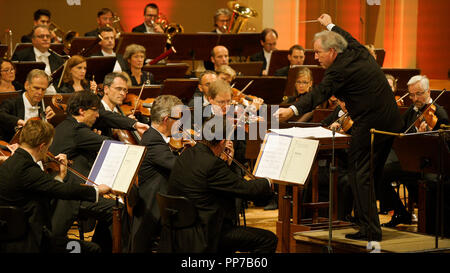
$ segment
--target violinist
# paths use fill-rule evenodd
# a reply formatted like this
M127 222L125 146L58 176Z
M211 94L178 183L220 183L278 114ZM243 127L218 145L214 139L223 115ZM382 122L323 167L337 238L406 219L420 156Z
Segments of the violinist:
M430 95L429 80L425 75L416 75L411 78L408 82L408 91L412 104L406 111L403 115L404 121L408 126L405 129L409 128L414 121L416 121L418 116L428 107L433 101ZM449 120L448 115L445 109L441 106L435 103L433 104L436 108L434 115L437 119L437 122L434 124L428 124L425 119L420 119L418 123L410 129L407 133L416 132L414 131L421 132L430 131L439 129L441 124L448 124Z
M336 132L344 134L351 134L351 128L352 122L347 110L345 106L345 102L339 99L337 99L337 103L338 105L330 115L320 122L324 125L328 127L331 129L335 129Z
M57 92L62 93L72 93L88 89L95 93L97 90L97 83L93 80L90 81L86 80L87 63L85 57L78 55L74 55L67 61L62 78L62 84Z
M409 213L391 185L394 180L403 183L408 189L408 193L413 201L418 201L418 190L417 181L421 178L421 174L417 172L413 172L403 171L394 150L391 150L387 162L384 167L383 179L380 185L379 195L380 203L380 211L383 212L394 210L394 214L389 222L382 225L388 227L394 227L400 224L411 224L413 215L410 211ZM420 119L417 123L415 122L422 111L433 101L430 96L429 79L424 75L415 75L408 82L408 91L412 104L403 115L405 123L403 131L411 128L407 133L422 132L435 130L439 129L441 124L448 124L449 120L448 115L445 109L435 103L436 109L434 113L437 119L434 127L430 126L426 121ZM425 174L425 180L432 181L437 180L435 174Z
M152 73L148 72L144 74L142 69L145 63L146 50L143 46L135 44L131 44L126 47L124 55L124 60L129 64L129 69L125 71L129 76L131 80L132 86L141 86L144 82L148 81L153 84L154 78Z
M168 194L185 196L192 202L198 213L198 218L193 227L177 230L175 236L163 236L167 230L163 228L160 245L163 252L212 253L225 253L229 254L238 251L257 253L274 253L277 245L277 236L270 231L246 226L239 226L237 221L236 204L236 198L243 198L251 200L268 199L272 194L270 179L255 179L248 182L232 171L227 163L219 157L225 150L229 141L226 137L230 124L224 117L214 116L220 120L208 129L214 137L201 140L193 147L186 150L177 158L172 172L168 181ZM172 249L169 237L177 238L177 249ZM210 120L205 123L204 131ZM218 80L215 83L224 81Z
M397 103L398 106L404 106L404 102L401 98L400 96L396 95L397 89L397 81L398 81L395 77L390 74L385 74L387 80L391 88L393 93L394 93L395 99Z
M0 61L0 92L22 91L24 90L24 85L15 80L16 74L16 69L14 65L10 60L1 58Z
M130 244L132 252L151 252L155 245L160 234L161 225L159 208L155 198L158 191L166 193L168 179L175 163L178 154L171 150L169 143L172 133L177 131L180 126L178 121L181 117L181 107L183 104L180 99L172 95L161 95L155 99L151 112L151 127L143 135L140 144L147 147L147 152L138 173L138 183L137 190L139 198L137 204L134 208L133 213L134 217L131 229L131 235Z
M44 172L38 163L47 157L48 149L52 142L54 131L53 126L44 120L30 120L25 124L20 137L20 146L6 162L0 166L0 206L16 206L23 209L26 217L27 235L20 239L10 242L2 242L2 250L9 252L67 252L66 246L69 241L65 236L58 236L53 232L50 220L52 212L49 205L51 198L62 200L83 200L95 203L104 194L111 192L111 188L103 184L95 187L73 184L61 183L66 175L67 157L63 154L56 155L56 159L61 162L59 173L54 177ZM90 242L80 242L82 253L101 251L97 245Z
M99 96L89 91L80 91L72 94L67 103L67 117L55 129L54 141L50 147L50 151L54 154L64 153L73 162L72 168L83 175L87 178L104 140L110 139L110 137L102 135L94 128L95 124L106 124L113 128L132 130L136 127L137 122L134 120L109 111L102 110ZM112 223L112 207L115 206L115 201L110 199L100 198L98 203L87 202L77 203L59 200L56 206L56 210L52 220L53 231L60 236L65 236L70 228L74 219L78 216L86 216L93 217L98 220L94 235L93 240L99 244L105 252L111 252L111 232L110 227ZM70 172L65 179L65 183L77 184L86 182Z
M49 83L49 79L47 75L43 70L33 69L27 76L25 84L25 92L14 98L7 99L0 104L0 118L2 121L0 127L0 138L9 142L13 137L15 133L15 129L23 126L28 119L39 117L49 120L55 116L55 113L49 105L44 110L42 103L44 95Z
M217 79L217 75L216 72L209 70L205 70L207 71L202 72L199 77L199 82L197 88L194 93L192 98L188 103L188 107L194 107L194 103L196 98L200 98L201 100L201 104L203 107L209 104L209 102L207 98L210 84Z

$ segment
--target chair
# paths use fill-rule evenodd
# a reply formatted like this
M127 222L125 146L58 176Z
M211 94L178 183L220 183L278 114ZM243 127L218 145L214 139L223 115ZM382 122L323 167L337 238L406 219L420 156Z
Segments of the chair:
M14 206L0 206L0 241L13 241L18 239L24 236L26 232L26 228L27 226L25 217L24 213L22 209Z
M172 252L177 252L176 244L174 237L176 230L182 229L194 226L196 224L197 216L197 211L191 201L185 197L181 196L175 196L163 194L158 192L156 196L161 216L161 222L164 227L168 228L171 238L170 245Z

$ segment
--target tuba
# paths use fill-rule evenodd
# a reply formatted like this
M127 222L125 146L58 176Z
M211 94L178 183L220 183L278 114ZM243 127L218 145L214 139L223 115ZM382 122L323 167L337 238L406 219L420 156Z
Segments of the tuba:
M112 25L108 24L106 25L109 27L113 28L115 30L116 34L116 38L119 38L121 33L125 32L120 22L120 17L114 14L112 21Z
M229 1L227 4L228 10L229 8L232 12L231 18L230 22L229 33L240 33L248 19L252 17L256 17L258 15L257 13L254 9L240 5L237 1Z
M183 33L184 31L184 29L182 25L174 23L169 23L169 22L166 17L162 14L160 14L154 23L160 26L164 32L164 34L165 32L168 36L170 40L176 33Z

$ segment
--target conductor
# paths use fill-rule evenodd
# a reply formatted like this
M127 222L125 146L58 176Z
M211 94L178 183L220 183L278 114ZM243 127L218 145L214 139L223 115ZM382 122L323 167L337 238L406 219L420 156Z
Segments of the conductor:
M329 30L314 34L314 53L321 66L326 69L323 80L309 92L289 108L280 108L273 115L281 121L287 120L293 116L299 116L310 111L333 95L345 103L350 116L354 122L352 129L352 137L349 152L349 178L355 202L355 215L360 228L358 232L346 235L347 239L381 241L382 235L377 209L373 185L370 184L371 171L370 164L370 128L388 131L397 132L401 130L403 123L390 87L383 73L369 51L347 32L332 23L331 17L327 14L322 14L317 20ZM385 162L393 141L393 137L377 135L374 144L374 180L379 179Z

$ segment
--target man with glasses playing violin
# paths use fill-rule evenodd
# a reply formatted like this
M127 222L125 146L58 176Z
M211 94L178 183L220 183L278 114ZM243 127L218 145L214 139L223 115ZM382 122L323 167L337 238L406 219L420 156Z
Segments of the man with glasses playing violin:
M2 121L0 127L0 139L10 142L15 134L15 129L23 126L28 119L33 118L43 118L48 121L56 115L52 108L48 106L44 109L42 103L43 98L49 82L48 76L43 70L33 69L27 76L25 84L25 92L14 98L3 101L0 106L0 118Z
M101 195L111 193L111 187L104 185L99 185L94 187L75 184L62 183L66 175L68 161L65 154L58 154L54 159L60 162L59 171L55 177L43 171L42 165L37 164L48 158L48 150L53 140L54 130L53 126L44 120L29 120L25 125L20 136L19 147L10 158L0 166L0 206L15 206L23 210L26 218L26 235L18 240L10 242L2 242L1 252L21 253L28 252L67 252L66 248L69 241L65 236L58 236L54 233L50 222L51 214L50 198L69 200L82 200L96 203ZM89 242L80 242L81 252L99 252L98 246Z
M180 130L181 111L183 106L182 100L172 95L161 95L155 99L151 111L151 126L143 135L140 145L146 146L147 151L138 173L138 186L134 187L138 195L138 200L133 210L133 221L131 229L130 252L151 252L157 246L161 228L159 207L156 201L156 194L159 192L166 193L168 179L175 163L178 154L173 143L172 135Z
M387 227L394 227L400 224L412 224L412 213L408 212L405 206L402 202L399 196L391 185L394 181L403 183L408 189L408 193L413 201L418 201L418 180L421 179L421 174L417 172L402 171L400 163L395 152L391 149L387 162L384 167L383 179L380 186L380 210L384 212L394 210L394 214L389 222L381 225ZM436 124L429 124L423 119L418 119L421 114L433 101L430 95L429 80L425 75L415 75L407 82L409 97L412 103L402 116L405 123L403 132L407 133L424 132L436 130L440 129L440 124L449 124L449 118L445 109L440 105L433 103L436 108L434 113L437 119ZM428 181L438 180L435 174L425 174L424 179Z

